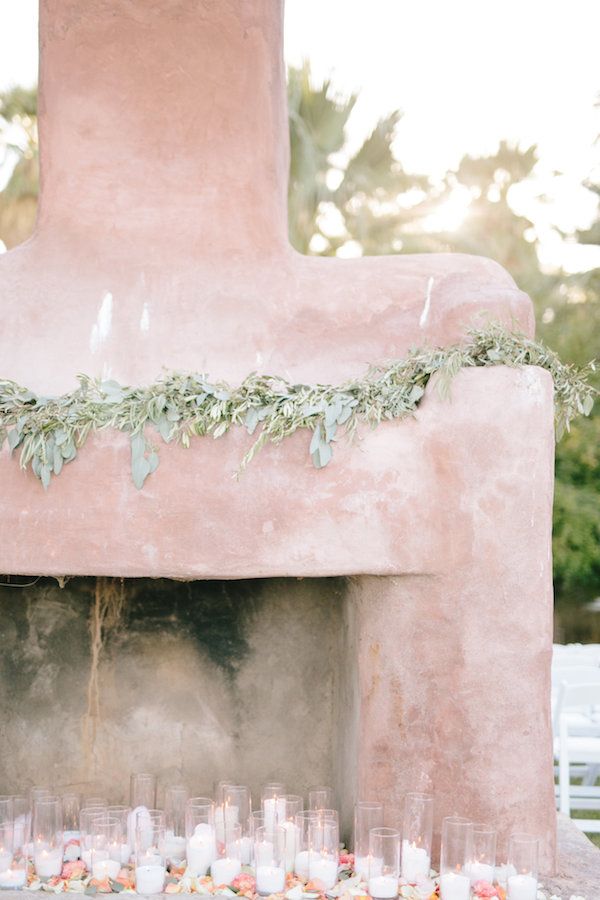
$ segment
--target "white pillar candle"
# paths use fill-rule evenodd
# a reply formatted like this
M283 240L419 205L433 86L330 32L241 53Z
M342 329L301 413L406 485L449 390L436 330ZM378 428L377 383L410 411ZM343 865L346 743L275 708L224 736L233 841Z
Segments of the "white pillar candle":
M398 894L398 878L391 875L377 875L379 876L370 877L368 883L368 889L370 896L379 900L388 900L388 898L395 898Z
M536 900L538 887L537 879L531 875L517 874L509 877L507 885L508 889L508 900Z
M403 840L402 845L401 868L402 878L409 883L414 883L422 877L428 878L430 871L430 858L425 848L417 846L414 842Z
M26 838L29 832L30 822L28 816L22 816L17 817L14 821L13 828L13 847L22 847L26 842ZM76 836L79 836L78 831Z
M251 838L247 836L241 838L239 843L240 847L240 853L242 865L249 865L252 861L252 854L253 842Z
M256 889L259 894L266 895L283 892L285 884L285 871L284 867L278 867L270 865L257 865L256 870Z
M296 875L302 878L308 878L309 864L309 851L301 851L296 854L294 865L294 871Z
M62 870L63 855L62 850L58 849L48 849L36 850L34 854L34 863L36 874L40 877L52 877L60 874Z
M268 832L273 832L276 825L281 824L285 820L286 808L286 802L284 798L268 798L263 801L264 824Z
M120 861L122 865L129 863L131 856L131 848L129 844L124 842L120 846Z
M186 852L187 862L187 867L191 873L197 876L205 876L211 864L216 855L216 846L214 829L209 823L199 823L196 827L193 835L188 839Z
M268 866L272 863L274 852L274 846L272 842L268 841L260 841L256 846L255 852L256 852L255 866L263 865Z
M229 886L232 882L241 872L241 860L230 857L223 857L215 860L211 863L211 876L215 886L220 886L224 885Z
M314 852L315 859L309 858L309 877L311 881L317 880L322 883L323 886L327 891L334 887L337 881L338 865L337 860Z
M492 884L494 877L494 868L492 865L475 861L475 862L470 863L467 869L472 885L479 881L484 881Z
M143 843L148 844L152 838L152 824L149 809L144 806L138 806L129 813L127 819L127 842L131 847L135 846L136 834L137 829L141 832Z
M370 854L363 856L356 856L354 868L356 874L360 876L363 880L367 880L371 877L376 877L382 874L383 870L383 859L380 857L375 857Z
M108 853L105 859L97 859L95 854L92 867L92 878L99 880L103 880L107 878L116 879L119 874L121 866L120 861L109 858Z
M471 891L470 878L462 873L448 872L442 875L440 879L440 897L444 900L469 900Z
M239 808L234 805L230 805L226 803L222 806L218 806L215 810L215 824L217 841L224 842L226 837L226 828L233 825L237 824L239 820Z
M10 888L15 889L24 887L26 883L26 878L27 874L24 864L21 868L7 868L6 870L0 871L0 888Z
M167 831L163 842L161 848L163 855L168 862L179 862L185 859L186 851L186 841L184 837L174 835L172 831Z
M80 852L80 856L82 860L85 864L87 869L91 871L92 861L92 853L91 849L82 849Z
M136 893L141 894L155 894L163 892L166 870L164 866L160 865L142 865L135 868Z
M10 868L12 863L13 857L12 853L4 850L0 850L0 870L4 871Z

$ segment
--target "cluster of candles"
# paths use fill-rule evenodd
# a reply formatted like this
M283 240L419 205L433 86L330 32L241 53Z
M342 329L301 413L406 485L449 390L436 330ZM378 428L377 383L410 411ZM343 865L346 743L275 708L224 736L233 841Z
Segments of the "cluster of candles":
M384 812L382 804L361 802L356 805L354 843L355 871L367 881L369 894L378 900L391 900L398 895L400 877L404 883L416 883L430 877L433 828L433 796L422 793L408 793L405 798L402 831L384 826ZM488 825L475 823L458 816L443 818L440 866L440 900L470 900L472 886L479 882L493 883L496 864L496 831ZM507 900L536 900L538 891L537 871L539 840L528 834L514 834L510 836L507 867Z
M269 783L262 788L260 810L253 812L249 787L220 781L214 798L189 796L185 786L167 786L163 809L156 809L156 777L148 774L131 775L130 806L110 806L105 798L89 797L81 804L78 795L54 796L45 788L33 788L29 797L14 796L0 797L0 888L21 888L26 885L28 861L32 859L37 877L60 876L64 860L82 859L94 879L116 879L123 865L134 865L137 893L147 895L163 892L168 868L186 868L188 874L200 877L210 874L215 886L229 886L247 864L254 867L257 893L266 896L284 891L288 872L332 890L339 878L339 819L331 788L320 787L309 790L307 810L301 796L288 794L282 783ZM400 881L412 884L430 876L433 821L433 798L428 794L414 793L406 795L402 831L385 826L383 804L360 800L355 807L354 834L355 871L367 884L370 896L376 900L392 900L398 896ZM478 881L494 881L496 838L494 829L455 816L443 819L440 878L441 900L469 900L472 885ZM508 900L537 900L537 840L529 835L511 835L507 873Z

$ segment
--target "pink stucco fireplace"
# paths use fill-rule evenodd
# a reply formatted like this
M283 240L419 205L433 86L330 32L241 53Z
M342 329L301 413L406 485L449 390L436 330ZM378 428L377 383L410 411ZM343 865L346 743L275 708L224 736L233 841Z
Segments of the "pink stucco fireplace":
M347 822L355 797L381 798L396 808L408 790L428 788L436 794L435 832L443 816L458 813L499 825L502 852L511 829L543 835L543 867L550 872L554 866L555 822L549 708L552 595L550 547L553 446L552 381L542 370L493 368L462 371L448 401L429 388L415 418L364 432L354 444L339 443L332 464L317 472L308 460L304 435L263 451L239 480L231 478L252 439L237 429L218 441L198 440L190 448L162 447L160 468L138 492L130 481L128 438L110 430L96 435L46 492L4 452L0 457L0 571L4 574L152 578L218 582L272 578L280 594L295 597L304 578L325 605L335 576L336 649L332 651L331 738L318 744L319 759L337 779ZM443 345L460 339L471 325L492 319L533 333L531 302L495 262L456 254L346 260L300 257L288 245L286 235L287 133L280 0L41 0L40 132L42 188L37 232L29 242L0 258L1 374L47 395L71 389L79 371L141 385L167 369L202 371L235 383L254 370L280 373L297 381L338 382L416 345ZM278 742L282 725L272 713L269 742ZM315 728L306 707L306 735Z

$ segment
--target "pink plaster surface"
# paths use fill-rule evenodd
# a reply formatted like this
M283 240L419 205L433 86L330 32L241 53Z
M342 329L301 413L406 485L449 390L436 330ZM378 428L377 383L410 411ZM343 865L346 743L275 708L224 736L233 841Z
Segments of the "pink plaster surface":
M423 564L398 577L356 579L353 591L361 713L357 739L359 796L388 797L390 806L400 809L404 792L417 789L434 791L437 840L443 815L461 814L499 828L499 859L504 859L509 833L520 830L540 835L542 871L553 870L556 828L549 707L552 634L552 587L550 523L553 478L552 457L551 385L545 372L466 371L458 379L451 407L429 396L416 430L428 433L420 450L433 478L419 480L419 495L399 507L392 529L403 519L401 540L416 530L423 545ZM424 529L419 510L428 503L437 521Z
M139 493L130 481L127 437L107 431L94 437L47 492L4 453L0 456L0 571L7 573L145 575L190 578L356 575L358 782L362 792L399 794L431 778L443 810L499 820L504 838L512 823L545 835L544 864L552 869L554 808L550 761L549 674L551 599L552 402L550 378L540 371L493 369L461 372L450 404L430 390L414 420L383 425L351 447L340 441L331 466L316 472L308 459L304 433L262 453L238 483L231 478L250 439L239 430L219 441L198 440L190 450L162 446L160 467ZM532 306L505 271L490 260L456 254L346 260L303 258L291 251L286 238L287 129L281 43L281 3L266 0L41 0L41 78L40 117L42 189L38 227L31 241L0 258L1 373L44 394L70 389L79 371L132 383L152 381L164 367L201 371L236 382L255 369L302 380L335 382L361 373L369 363L403 355L409 346L452 342L489 318L533 332Z
M514 369L465 370L456 379L452 401L442 400L431 387L414 419L363 430L357 443L337 442L333 460L324 470L315 470L308 455L309 433L299 433L277 447L265 447L238 481L233 477L252 439L241 428L220 439L196 439L189 450L157 441L161 463L140 492L131 481L129 439L111 430L95 435L44 493L39 481L5 454L0 457L0 517L7 531L0 552L0 568L3 572L209 578L367 574L440 574L459 564L466 565L481 551L479 528L494 523L497 515L528 513L526 532L516 531L515 550L541 565L530 538L538 534L547 542L552 490L552 423L550 378L539 369ZM542 564L549 566L548 548L545 544Z

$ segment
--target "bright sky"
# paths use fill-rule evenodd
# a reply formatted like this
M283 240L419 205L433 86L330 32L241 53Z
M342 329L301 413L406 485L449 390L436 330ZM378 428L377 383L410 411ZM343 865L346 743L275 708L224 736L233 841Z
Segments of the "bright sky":
M455 165L464 153L478 154L492 152L503 138L525 145L537 143L541 159L537 187L519 200L543 233L550 221L567 230L587 225L595 209L594 199L578 185L600 167L600 146L593 141L600 132L600 112L593 105L600 92L598 37L600 30L600 2L596 0L310 0L286 0L286 57L291 64L309 57L317 80L330 76L340 92L358 91L361 96L352 120L351 141L358 142L381 115L398 108L404 111L396 145L397 155L407 168L435 176ZM0 89L15 83L33 84L37 76L37 0L0 0ZM600 264L592 249L580 249L574 254L547 235L543 248L548 260L563 261L572 268ZM552 185L551 203L536 202L534 194ZM556 169L565 174L557 180L549 178Z

